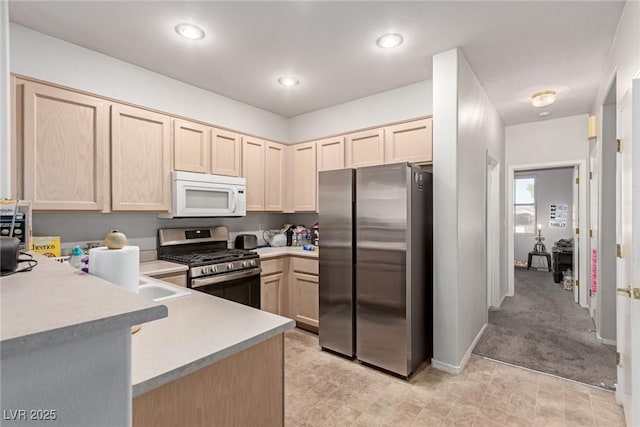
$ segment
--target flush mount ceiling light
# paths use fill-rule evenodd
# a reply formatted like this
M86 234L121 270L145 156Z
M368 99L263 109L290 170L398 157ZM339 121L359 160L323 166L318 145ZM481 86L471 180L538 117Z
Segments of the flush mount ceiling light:
M285 77L281 77L278 79L278 83L286 87L291 87L295 86L299 84L299 80L294 77L288 76L283 76Z
M546 107L552 104L556 101L557 97L556 91L552 90L548 90L544 91L538 92L531 96L531 103L534 107L541 108Z
M400 45L403 41L403 37L399 34L393 33L383 35L376 40L376 44L381 48L386 49L394 48Z
M202 39L205 35L204 31L200 28L194 25L185 23L180 24L176 25L175 30L178 34L188 39L195 40Z

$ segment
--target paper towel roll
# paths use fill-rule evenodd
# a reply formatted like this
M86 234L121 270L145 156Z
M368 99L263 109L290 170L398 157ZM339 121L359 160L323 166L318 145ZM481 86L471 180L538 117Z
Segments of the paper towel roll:
M139 247L135 246L126 246L121 249L109 249L106 247L100 247L89 249L89 273L127 289L138 294L139 276Z

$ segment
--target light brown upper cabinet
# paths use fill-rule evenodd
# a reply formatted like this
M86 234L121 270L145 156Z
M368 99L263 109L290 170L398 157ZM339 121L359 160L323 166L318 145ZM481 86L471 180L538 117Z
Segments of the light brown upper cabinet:
M346 136L346 167L359 167L377 165L384 163L384 128L377 128L369 130L348 134Z
M265 173L264 177L265 189L265 211L284 211L285 195L284 186L285 184L286 146L282 144L269 141L266 141L265 166Z
M197 123L178 119L173 119L174 163L174 170L183 171L205 173L209 173L209 149L211 137L211 128Z
M292 164L293 176L289 185L293 185L293 211L316 211L316 205L317 178L316 165L316 142L307 142L309 143L296 144L291 147L293 151L292 158Z
M241 162L241 138L239 134L219 129L213 128L212 132L211 155L211 173L215 174L231 176L240 176Z
M390 126L386 128L385 145L385 163L409 162L416 163L426 163L432 161L432 119L428 118Z
M344 136L338 136L336 137L323 139L316 142L317 150L317 170L320 171L340 169L345 168L345 151Z
M246 211L264 211L265 205L265 141L246 136L242 137L242 176L246 178Z
M24 151L22 176L23 182L23 197L31 202L34 210L80 210L101 211L105 206L106 191L108 187L108 129L109 119L107 106L103 100L89 96L32 82L24 82L22 97L23 106L16 105L16 111L21 110L24 126L21 133L16 129L15 135L22 135L23 141L16 141L17 146L23 144Z
M112 170L112 210L129 211L168 211L170 207L170 171L171 167L170 150L171 138L170 117L142 109L113 103L111 110L111 148Z

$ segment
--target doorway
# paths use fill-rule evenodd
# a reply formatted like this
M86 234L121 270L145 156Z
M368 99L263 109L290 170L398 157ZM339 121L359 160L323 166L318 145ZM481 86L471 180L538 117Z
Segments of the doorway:
M523 166L509 169L508 196L511 213L508 217L509 247L512 262L508 263L511 273L508 298L490 310L488 328L473 351L476 354L597 386L612 389L616 381L615 348L600 343L595 334L593 321L588 310L589 300L588 285L585 257L588 237L581 238L580 229L585 230L586 214L585 185L580 185L581 179L586 173L584 160L572 162ZM563 271L568 279L570 273L575 279L563 281Z

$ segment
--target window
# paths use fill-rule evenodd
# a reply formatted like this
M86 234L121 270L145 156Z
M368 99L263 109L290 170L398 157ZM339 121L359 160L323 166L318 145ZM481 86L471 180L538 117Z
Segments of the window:
M524 177L515 177L514 182L514 232L518 234L534 234L536 229L536 216L535 193L535 177L531 176Z

